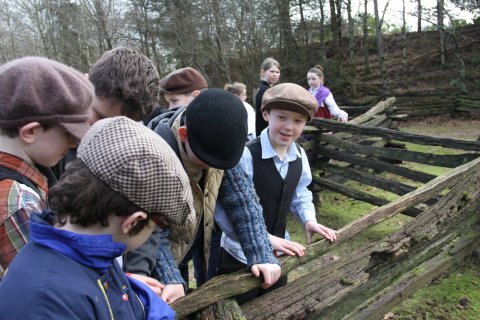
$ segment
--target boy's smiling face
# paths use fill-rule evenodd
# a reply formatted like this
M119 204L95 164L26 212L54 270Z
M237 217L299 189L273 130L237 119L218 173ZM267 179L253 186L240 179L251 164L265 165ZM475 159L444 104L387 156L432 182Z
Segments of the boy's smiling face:
M293 142L300 137L307 122L307 116L297 112L280 109L272 109L269 111L263 111L263 117L269 123L268 128L269 126L268 132L270 141L275 149L288 147Z

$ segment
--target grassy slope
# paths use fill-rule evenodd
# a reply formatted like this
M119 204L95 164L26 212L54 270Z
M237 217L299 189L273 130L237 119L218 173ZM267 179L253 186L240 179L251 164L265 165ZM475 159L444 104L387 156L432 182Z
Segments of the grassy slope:
M385 315L385 319L479 319L480 303L480 258L471 258L466 261L460 261L457 267L433 282L427 287L418 291L406 300L389 314ZM333 228L338 228L370 212L374 206L327 191L322 191L317 206L317 218L320 223ZM438 118L420 122L404 124L401 130L413 133L467 140L476 140L480 135L480 121L471 120L465 121ZM359 235L354 241L353 246L380 239L398 229L410 219L404 216L396 216ZM291 218L288 225L288 229L293 240L305 244L305 237L301 226L295 219ZM425 171L437 175L443 174L450 169L447 169L416 165L415 169ZM368 186L364 191L393 200L396 196ZM412 145L407 144L407 148L418 151L425 152L434 151L435 147ZM291 276L290 281L303 274L302 270ZM307 272L309 268L308 264L303 270ZM352 244L348 244L349 248L352 249ZM340 252L345 249L339 248ZM407 181L402 182L411 183Z

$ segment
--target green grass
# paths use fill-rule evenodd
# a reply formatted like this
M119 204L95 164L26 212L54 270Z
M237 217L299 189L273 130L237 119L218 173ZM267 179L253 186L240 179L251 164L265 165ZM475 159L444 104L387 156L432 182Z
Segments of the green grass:
M428 286L419 290L411 296L407 298L390 313L390 319L480 319L480 259L474 260L470 259L451 269L440 278L435 280ZM371 212L375 206L328 191L322 191L319 196L313 195L316 200L320 197L321 201L316 201L317 217L318 222L331 228L338 229L355 220ZM446 137L464 140L476 140L480 135L480 121L464 121L439 119L441 121L410 123L401 129L402 131L439 137ZM412 218L401 215L396 216L381 223L359 234L343 248L338 248L334 252L351 250L364 244L379 240L399 229ZM462 153L462 151L437 147L405 143L407 150L427 153L448 154ZM306 245L305 235L302 227L297 220L290 216L288 220L287 228L293 240ZM438 176L446 173L452 169L406 162L401 165L412 169L428 173ZM355 182L349 182L350 185L363 191L392 201L399 196L368 186L361 186ZM381 173L384 177L417 187L422 184L387 173ZM291 278L295 279L298 275L293 274Z
M420 289L391 311L395 315L394 319L443 319L454 320L479 319L480 313L480 260L471 258L457 266L449 273L435 280L427 287Z

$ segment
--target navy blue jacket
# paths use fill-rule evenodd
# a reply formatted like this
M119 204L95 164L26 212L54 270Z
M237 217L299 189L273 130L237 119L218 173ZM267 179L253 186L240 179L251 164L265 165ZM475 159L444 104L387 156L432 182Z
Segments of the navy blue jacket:
M114 319L118 320L151 319L173 319L174 311L142 284L126 276L114 259L126 250L125 244L113 242L110 235L84 235L54 228L50 223L53 214L47 210L39 214L32 214L30 224L31 237L32 241L23 247L10 265L5 276L0 284L0 319Z

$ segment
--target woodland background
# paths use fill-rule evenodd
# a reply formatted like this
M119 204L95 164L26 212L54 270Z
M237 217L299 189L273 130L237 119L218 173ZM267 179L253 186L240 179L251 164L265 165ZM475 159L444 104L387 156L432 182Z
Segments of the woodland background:
M0 0L0 63L26 55L39 55L59 60L86 73L102 53L119 45L128 46L139 50L151 58L162 76L177 68L191 66L201 71L207 77L210 87L222 87L227 81L240 81L247 84L251 97L258 84L260 63L269 55L279 60L282 66L281 82L291 81L306 86L306 70L319 63L324 66L327 84L333 91L338 103L349 105L368 104L387 96L396 96L477 94L480 80L478 44L480 37L480 25L468 24L460 15L451 13L452 7L474 14L473 23L479 22L480 4L478 0L438 0L432 8L422 4L422 0L400 0L396 2L376 3L380 0L172 0ZM386 22L393 15L402 17L397 25ZM413 16L416 22L414 28L405 22ZM414 11L404 9L407 4L413 5Z

